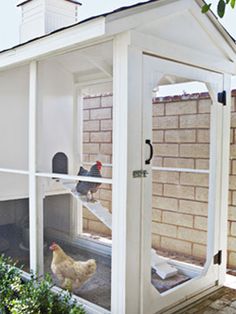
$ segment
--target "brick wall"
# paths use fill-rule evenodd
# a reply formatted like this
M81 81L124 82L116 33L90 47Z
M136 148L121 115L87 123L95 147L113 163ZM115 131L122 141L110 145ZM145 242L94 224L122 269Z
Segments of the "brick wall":
M204 174L181 172L169 172L153 170L153 213L152 236L153 248L164 250L168 250L195 257L204 259L206 254L208 194L208 175ZM211 102L207 94L194 94L181 96L160 98L154 100L153 107L153 135L154 153L153 166L201 169L209 169L209 142L210 110ZM105 163L112 163L112 96L107 95L102 97L92 97L84 99L84 160L90 162L98 159ZM236 93L234 93L232 105L231 144L230 175L229 206L228 237L228 264L236 267L236 99ZM91 232L110 234L109 230L92 215L84 209L84 227ZM111 186L103 186L97 197L111 211ZM111 168L105 167L102 176L111 177Z

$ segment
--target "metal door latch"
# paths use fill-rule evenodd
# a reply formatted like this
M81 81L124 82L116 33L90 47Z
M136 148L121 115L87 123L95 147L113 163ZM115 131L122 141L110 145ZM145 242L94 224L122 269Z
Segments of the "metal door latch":
M138 178L147 177L148 173L147 170L136 170L134 171L133 172L133 178Z
M213 258L214 265L215 264L221 265L222 261L222 251L221 250L219 251L218 252Z
M224 91L218 93L218 102L222 104L224 106L226 106L226 103L227 97L225 89Z

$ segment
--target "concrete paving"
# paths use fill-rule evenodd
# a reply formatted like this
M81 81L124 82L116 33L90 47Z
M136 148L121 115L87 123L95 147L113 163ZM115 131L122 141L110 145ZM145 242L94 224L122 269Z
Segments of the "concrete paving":
M215 314L213 313L222 314L236 314L236 290L228 287L223 287L208 296L206 296L200 300L193 303L189 306L181 310L175 312L174 314Z

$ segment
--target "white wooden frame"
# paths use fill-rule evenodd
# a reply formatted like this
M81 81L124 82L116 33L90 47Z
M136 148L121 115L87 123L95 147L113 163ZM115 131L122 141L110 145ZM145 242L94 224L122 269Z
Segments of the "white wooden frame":
M209 195L208 234L208 246L207 261L200 276L193 279L167 292L160 295L151 285L150 265L151 263L150 253L151 241L150 235L151 225L151 190L152 192L151 184L152 180L143 179L144 183L144 207L146 219L143 219L142 241L143 245L142 252L142 268L143 280L141 294L142 292L141 300L143 299L142 313L154 313L177 304L185 295L189 295L189 290L194 295L211 286L223 283L226 270L226 243L220 243L218 234L219 230L226 237L225 231L227 230L227 216L221 219L223 212L227 207L227 198L222 199L222 189L228 188L228 171L228 167L229 151L224 156L225 168L223 168L222 153L224 146L229 147L229 135L230 125L229 121L230 99L227 104L224 115L223 106L217 102L217 93L223 89L226 84L223 84L223 75L188 66L157 58L155 62L155 57L144 56L144 86L143 103L147 105L148 101L151 107L144 112L151 117L152 89L164 73L176 74L177 76L190 78L197 80L205 81L210 88L213 99L211 118L210 174L209 183L210 190ZM221 249L224 261L221 266L213 265L213 256ZM143 143L145 143L145 138L151 138L151 132L150 123L145 123ZM147 166L143 165L144 169L151 173L151 166ZM173 171L180 171L185 169L174 168ZM227 92L230 96L230 89L227 84ZM191 169L186 169L190 172L196 172ZM162 168L164 170L171 171L171 169ZM223 122L225 126L224 131L222 126ZM206 173L209 171L204 171L200 173Z
M78 165L86 164L87 165L91 165L94 163L84 163L83 160L83 89L89 86L98 84L111 82L112 78L105 78L100 79L96 79L80 83L74 82L74 93L73 97L74 117L73 126L74 124L73 136L74 134L74 150L73 148L74 156L74 164L73 168L74 174L78 169ZM83 231L83 208L82 204L77 201L76 199L72 198L72 206L73 208L71 229L73 238L77 238L78 236L82 235ZM108 180L109 184L112 184L112 180ZM104 163L103 166L107 166ZM93 182L98 182L98 180Z
M163 307L167 304L156 304L156 291L151 291L150 295L144 298L149 289L145 290L144 265L150 265L148 258L150 251L143 255L143 248L146 244L143 233L147 232L150 217L144 211L144 205L152 205L143 196L144 180L133 180L132 175L133 170L142 169L145 156L143 145L143 98L142 91L143 83L142 76L146 77L145 83L151 92L153 82L153 78L146 72L142 66L143 62L143 52L178 61L200 66L213 71L235 73L234 63L230 60L235 61L234 51L226 41L221 41L221 37L208 20L195 12L199 9L196 3L189 5L189 0L183 0L163 6L162 2L148 4L143 13L139 8L132 10L140 19L124 14L98 18L74 28L71 28L28 44L26 49L22 46L13 51L2 53L0 59L1 70L30 62L29 141L29 171L0 168L0 172L21 174L29 176L30 211L30 268L43 274L43 261L42 257L43 247L43 223L42 210L43 186L41 178L57 178L67 180L77 180L94 182L94 178L46 173L36 173L36 132L37 120L36 116L37 100L37 61L58 54L93 45L114 38L114 107L113 144L113 166L113 179L100 179L101 183L113 184L113 241L112 264L112 313L116 314L135 313L147 314L158 307ZM119 33L137 27L149 17L153 20L160 17L186 9L190 9L193 14L205 28L209 29L213 40L223 43L223 53L228 57L220 61L216 58L211 58L207 55L188 48L173 44L155 37L135 32ZM219 136L217 144L211 154L216 153L219 158L213 166L212 183L215 179L220 180L211 192L212 196L217 190L217 215L221 217L215 226L214 232L219 228L220 233L217 244L213 243L215 237L211 238L213 251L220 246L225 253L227 237L226 215L227 211L229 138L230 98L230 77L225 73L223 87L227 92L227 106L214 108L214 123L219 123L220 127L216 130ZM218 278L220 285L224 280L226 256L223 253L223 263L209 280ZM192 292L200 286L205 287L205 276L197 281L191 281ZM109 313L91 304L91 313ZM182 291L189 295L189 285L186 284ZM179 302L178 296L173 298L172 294L170 303ZM78 142L75 136L74 145L75 152ZM209 267L213 267L209 257ZM75 113L78 109L75 100ZM146 95L149 103L150 96ZM217 139L215 135L213 142Z

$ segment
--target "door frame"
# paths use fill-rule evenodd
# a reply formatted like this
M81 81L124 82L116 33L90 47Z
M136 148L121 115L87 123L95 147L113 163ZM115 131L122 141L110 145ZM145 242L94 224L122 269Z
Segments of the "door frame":
M143 54L143 138L142 161L143 168L150 174L142 180L142 221L141 244L141 305L142 313L154 313L170 306L176 304L185 298L198 293L223 282L226 268L226 259L227 217L223 212L227 207L227 200L223 193L228 186L228 176L229 144L230 120L230 96L227 97L227 106L222 106L217 99L217 94L225 88L230 89L228 81L224 75L181 63L152 56L147 54ZM145 162L148 147L144 144L146 139L152 139L152 123L150 122L152 118L152 91L163 74L174 74L177 76L206 83L213 103L211 106L210 145L209 186L208 215L207 260L201 275L187 282L160 295L151 283L151 274L150 270L151 260L151 256L150 252L151 244L152 200L152 170L151 165L146 165ZM220 250L222 251L222 257L223 261L220 266L213 263L214 256Z

